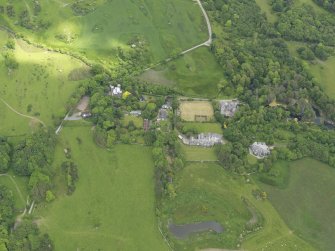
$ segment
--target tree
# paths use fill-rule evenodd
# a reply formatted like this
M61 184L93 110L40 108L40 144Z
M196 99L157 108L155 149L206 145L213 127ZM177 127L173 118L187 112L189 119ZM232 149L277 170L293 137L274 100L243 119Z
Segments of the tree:
M50 189L51 183L49 176L46 175L37 170L35 171L34 171L30 177L29 182L29 188L30 188L33 199L37 201L42 201L46 199L47 191Z
M1 140L1 137L0 139L0 173L4 173L8 171L10 159L10 147L6 140Z

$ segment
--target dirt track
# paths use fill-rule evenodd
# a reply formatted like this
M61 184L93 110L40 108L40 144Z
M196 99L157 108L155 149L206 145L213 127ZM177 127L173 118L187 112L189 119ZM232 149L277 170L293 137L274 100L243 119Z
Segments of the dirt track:
M46 126L46 124L42 121L39 119L38 118L23 114L17 111L12 107L5 101L1 98L0 99L0 100L11 110L15 113L19 115L20 116L32 119L33 120L37 121L43 125L45 128Z

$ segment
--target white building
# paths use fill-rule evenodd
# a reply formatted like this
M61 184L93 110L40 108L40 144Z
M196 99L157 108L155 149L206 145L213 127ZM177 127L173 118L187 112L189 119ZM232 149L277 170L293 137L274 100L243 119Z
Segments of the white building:
M119 83L117 86L110 85L110 92L112 96L120 96L122 95L122 91L121 86Z
M188 140L188 138L181 135L177 136L183 141L184 144L194 146L211 147L217 144L222 144L223 142L223 140L222 135L215 133L201 133L196 136L191 136Z
M254 142L249 148L249 153L257 157L258 158L262 158L267 157L270 153L270 148L263 142Z

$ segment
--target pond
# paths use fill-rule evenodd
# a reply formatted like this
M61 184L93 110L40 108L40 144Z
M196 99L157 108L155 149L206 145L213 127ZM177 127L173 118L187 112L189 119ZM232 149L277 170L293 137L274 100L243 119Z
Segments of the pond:
M181 225L169 224L169 231L177 238L183 239L188 237L192 233L208 231L213 231L217 233L221 233L224 232L224 227L223 229L222 225L217 222L213 221L205 221L207 222L203 222L188 224Z

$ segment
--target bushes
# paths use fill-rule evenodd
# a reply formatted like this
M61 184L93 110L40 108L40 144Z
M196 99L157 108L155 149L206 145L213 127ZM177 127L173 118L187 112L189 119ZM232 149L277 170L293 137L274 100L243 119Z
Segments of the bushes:
M9 167L10 159L10 153L11 149L9 144L8 143L6 139L4 139L0 138L0 173L4 173L8 171Z
M5 59L4 61L5 65L9 70L13 70L17 69L19 65L17 61L12 53L7 52L7 53L4 54L4 59Z
M74 162L68 161L64 162L63 162L61 166L63 173L64 171L67 187L67 194L70 195L75 191L76 187L76 183L79 177L78 174L78 170L77 166Z

